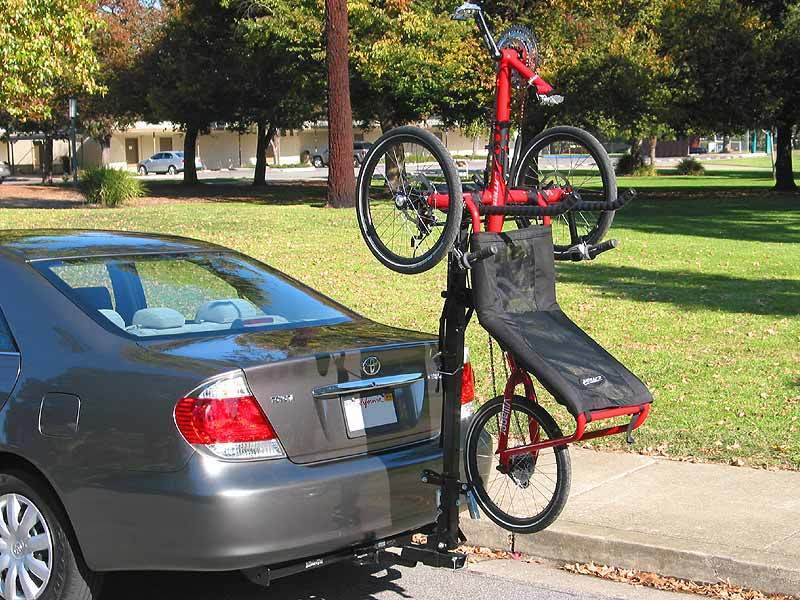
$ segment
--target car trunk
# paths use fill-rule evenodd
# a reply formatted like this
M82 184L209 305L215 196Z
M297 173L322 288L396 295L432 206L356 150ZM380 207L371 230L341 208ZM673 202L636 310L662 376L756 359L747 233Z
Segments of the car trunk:
M255 332L217 337L139 343L175 359L204 360L217 373L237 367L243 370L251 390L270 421L291 461L304 464L381 451L430 439L438 435L441 421L441 392L434 377L436 344L429 336L387 327L361 319L334 326Z
M429 439L439 433L441 414L441 396L435 392L436 381L427 377L432 370L431 345L397 345L370 347L305 357L293 360L246 368L245 373L250 387L277 433L290 459L298 463L308 463L379 451Z

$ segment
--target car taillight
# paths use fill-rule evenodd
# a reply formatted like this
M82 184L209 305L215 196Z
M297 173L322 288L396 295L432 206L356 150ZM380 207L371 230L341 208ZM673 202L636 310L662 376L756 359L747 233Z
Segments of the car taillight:
M474 372L470 361L468 348L465 348L464 357L464 363L462 371L461 394L461 418L464 419L471 417L474 413L473 402L475 398L475 381Z
M176 404L174 416L177 427L188 443L205 448L216 456L226 459L259 459L284 457L285 453L275 432L257 401L251 392L243 375L237 374L231 377L214 381L195 390Z

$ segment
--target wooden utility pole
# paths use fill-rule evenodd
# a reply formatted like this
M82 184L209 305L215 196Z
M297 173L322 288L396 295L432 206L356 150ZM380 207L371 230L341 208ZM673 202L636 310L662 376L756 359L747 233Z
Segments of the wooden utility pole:
M355 180L353 162L353 125L349 86L348 16L346 0L326 0L326 22L328 86L329 165L328 188L328 204L333 207L353 207L355 202Z

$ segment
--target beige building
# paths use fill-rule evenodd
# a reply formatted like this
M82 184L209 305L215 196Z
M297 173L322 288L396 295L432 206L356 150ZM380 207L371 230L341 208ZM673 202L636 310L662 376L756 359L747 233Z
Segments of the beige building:
M132 128L114 133L111 140L109 167L135 169L138 162L158 152L183 149L184 134L170 123L153 124L138 122ZM207 169L216 170L234 167L254 167L256 160L257 137L254 130L243 133L222 129L214 129L208 133L198 137L197 147L198 155ZM268 163L274 166L291 165L306 162L316 152L320 152L327 146L328 136L327 123L312 124L300 130L281 130L267 151ZM0 145L0 159L15 165L17 173L35 173L41 171L41 144L36 140L14 138ZM485 154L486 139L469 138L457 130L444 130L434 120L423 125L440 138L453 155ZM78 164L83 167L96 166L101 163L101 149L99 143L89 138L83 140L79 138L77 154ZM56 174L60 173L62 156L69 156L69 143L57 139L54 145L54 169ZM354 138L359 141L375 141L381 133L379 128L366 129L354 128Z

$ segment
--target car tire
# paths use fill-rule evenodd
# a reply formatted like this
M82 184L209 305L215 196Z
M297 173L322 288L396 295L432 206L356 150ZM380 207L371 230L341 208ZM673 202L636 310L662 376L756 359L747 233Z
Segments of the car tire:
M147 168L143 166L141 166L138 168L138 172L140 176L146 176L148 173Z
M170 175L175 175L177 171L173 165L170 165L167 170L167 173Z
M324 168L325 165L323 160L321 156L314 156L312 160L312 163L315 168Z
M7 558L25 572L25 578L17 576L16 586L22 591L23 581L38 588L34 596L39 600L92 600L99 597L103 579L102 574L92 572L85 564L74 540L70 534L71 530L67 517L54 495L45 487L23 472L0 472L0 514L10 538L5 541L8 554L1 552L3 560ZM8 527L15 511L18 515L15 529L23 523L32 523L28 529L17 537L17 532L11 533ZM0 585L4 591L12 571L10 566L0 576ZM29 550L26 546L34 537L39 541L38 550ZM26 517L31 510L35 511L30 518ZM13 554L16 547L19 551Z

